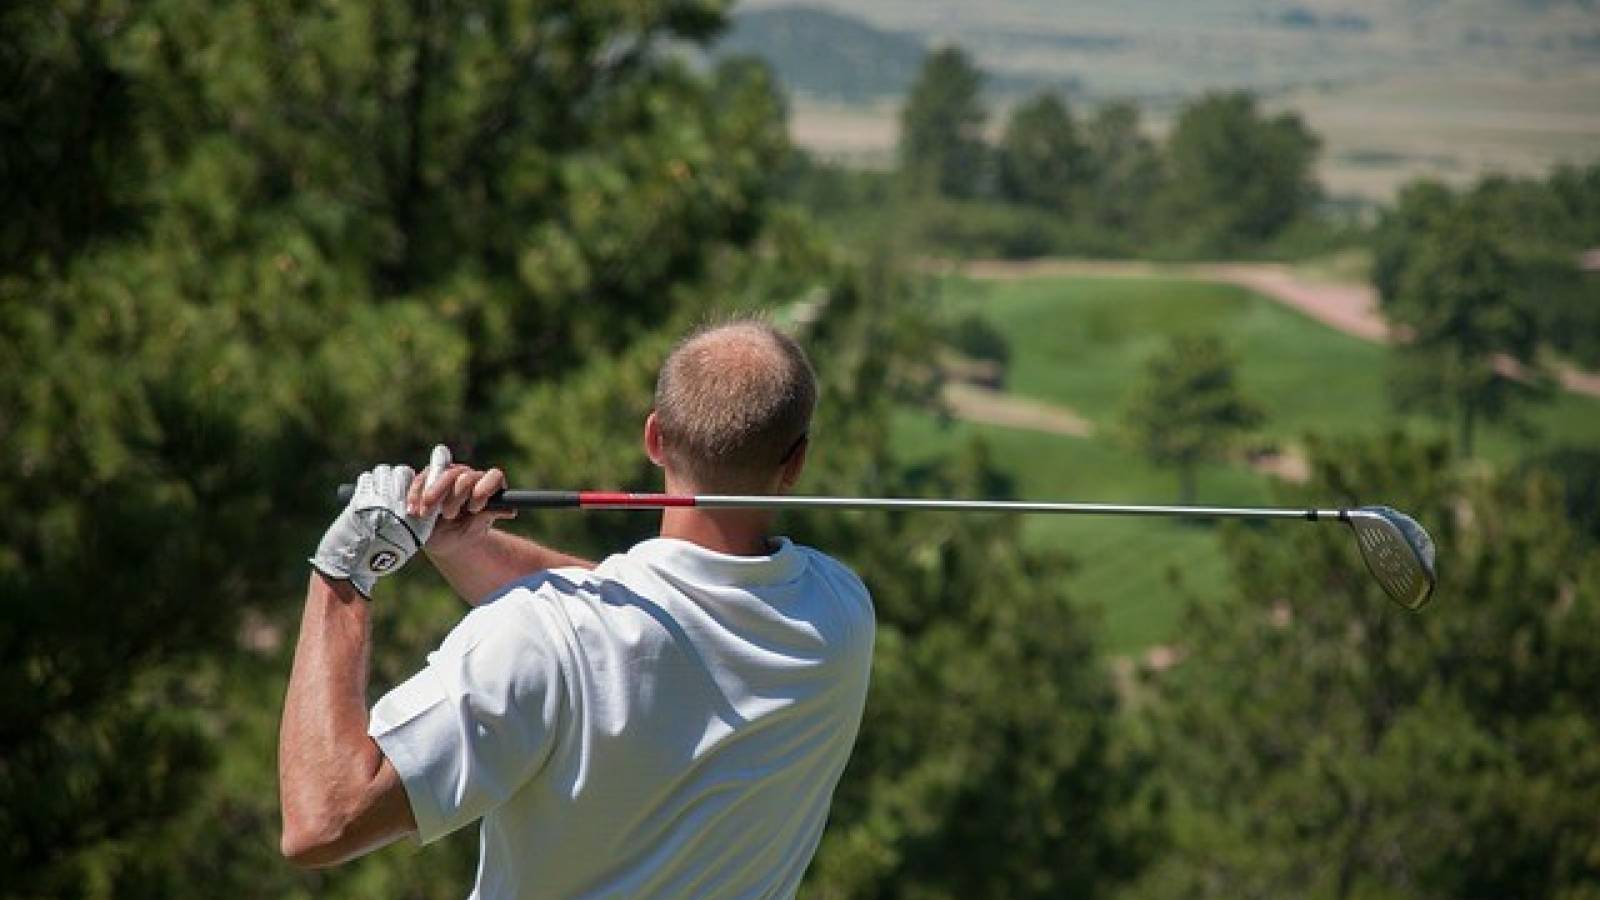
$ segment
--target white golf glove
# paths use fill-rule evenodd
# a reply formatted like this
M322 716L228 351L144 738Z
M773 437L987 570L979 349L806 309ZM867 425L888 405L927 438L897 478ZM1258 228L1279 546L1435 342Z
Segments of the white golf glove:
M406 513L407 492L416 474L409 466L380 465L359 476L349 503L326 531L309 563L318 571L332 579L347 580L368 600L378 578L398 571L428 540L438 516L437 511L426 517L413 517ZM429 468L430 480L450 464L449 450L441 445L435 448Z

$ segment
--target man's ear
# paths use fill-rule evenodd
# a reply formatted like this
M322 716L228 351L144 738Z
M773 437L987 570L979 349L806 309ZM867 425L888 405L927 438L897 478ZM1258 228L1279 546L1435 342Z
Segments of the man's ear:
M784 462L780 470L779 479L779 489L786 492L792 489L799 479L804 467L809 447L809 438L802 438L794 450Z
M644 428L643 440L645 452L650 460L657 466L663 468L667 467L660 425L656 414L653 409L647 416Z

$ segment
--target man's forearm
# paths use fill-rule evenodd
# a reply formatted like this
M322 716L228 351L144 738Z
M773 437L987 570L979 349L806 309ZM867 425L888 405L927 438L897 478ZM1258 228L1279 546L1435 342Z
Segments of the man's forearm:
M593 569L593 562L544 546L531 540L492 529L480 539L445 553L426 550L431 561L462 599L475 606L505 586L544 570L571 566Z
M284 828L283 841L285 855L308 864L322 864L392 840L414 825L409 820L409 809L388 810L379 822L356 819L374 806L374 793L385 787L378 775L384 764L383 754L367 733L366 691L368 676L371 606L347 584L315 573L311 577L282 717L279 747L279 786Z

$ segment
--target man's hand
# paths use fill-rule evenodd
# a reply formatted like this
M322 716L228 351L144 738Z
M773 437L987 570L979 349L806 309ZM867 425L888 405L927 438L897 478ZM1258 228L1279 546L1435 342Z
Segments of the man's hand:
M310 562L314 568L329 578L348 581L364 596L369 598L377 579L398 570L429 540L438 514L409 515L406 508L407 491L418 475L408 466L381 465L359 476L350 502L327 530ZM449 460L448 449L436 447L433 463L424 477L438 477Z
M515 517L515 510L486 510L485 506L494 495L506 486L505 476L498 467L482 471L458 464L447 467L432 482L419 475L411 481L406 499L407 513L413 517L438 519L430 538L425 541L427 554L436 560L449 557L461 550L476 545L485 538L496 521Z
M406 503L408 515L437 517L437 523L425 548L430 560L464 601L475 606L491 598L504 587L542 570L566 566L593 568L592 562L542 546L531 540L492 528L496 521L515 517L515 510L487 510L486 505L507 483L500 469L477 470L464 465L454 465L444 469L436 480L425 482L420 476L412 480Z

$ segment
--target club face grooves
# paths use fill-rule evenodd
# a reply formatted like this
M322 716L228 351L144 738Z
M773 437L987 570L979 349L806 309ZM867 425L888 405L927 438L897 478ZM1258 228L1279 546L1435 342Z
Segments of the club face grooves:
M1415 611L1426 605L1431 598L1436 582L1432 541L1418 523L1401 513L1388 507L1365 507L1349 512L1347 520L1355 534L1363 560L1390 598L1403 607Z

